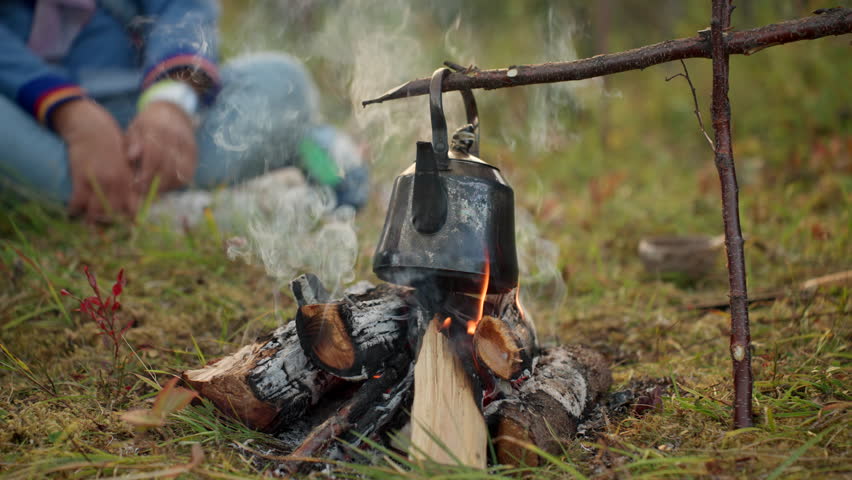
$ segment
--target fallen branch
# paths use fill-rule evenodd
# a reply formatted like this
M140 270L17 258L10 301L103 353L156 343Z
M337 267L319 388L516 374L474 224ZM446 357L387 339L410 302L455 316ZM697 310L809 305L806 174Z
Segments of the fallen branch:
M495 89L526 85L580 80L632 70L640 70L655 65L688 58L712 58L710 36L706 30L695 37L670 40L628 51L601 55L569 62L556 62L533 65L511 66L507 68L486 70L469 70L463 73L451 73L443 81L443 91L474 89ZM837 8L816 10L817 15L743 31L726 33L726 51L728 55L736 54L749 55L766 48L792 42L846 34L852 32L852 8ZM362 106L397 99L428 94L430 78L421 78L397 87L374 99L363 101Z
M825 286L848 285L852 282L852 270L848 270L825 275L807 280L800 285L800 288L804 290L812 291Z
M749 305L754 303L770 301L780 298L793 297L805 297L812 296L821 287L827 287L847 285L852 285L852 270L837 272L810 279L783 289L779 289L761 292L749 295L748 300ZM731 306L729 297L720 297L695 303L687 304L685 308L688 310L704 310L727 309Z

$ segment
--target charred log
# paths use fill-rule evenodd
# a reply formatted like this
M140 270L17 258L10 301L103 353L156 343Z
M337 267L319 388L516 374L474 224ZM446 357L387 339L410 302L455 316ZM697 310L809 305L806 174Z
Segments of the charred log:
M350 380L364 380L380 371L390 357L404 347L406 339L406 324L411 306L408 301L409 290L401 287L384 284L361 293L348 295L343 300L331 303L305 304L300 306L295 321L302 348L315 364L338 377ZM307 287L308 282L299 283L297 298L300 304L310 298L322 298Z
M578 425L585 411L596 403L609 388L612 381L608 363L599 353L581 346L561 346L546 350L540 358L533 376L522 384L519 389L488 405L485 410L498 461L505 464L536 466L541 462L539 456L523 447L524 443L532 444L551 454L558 454L562 443L576 435Z
M263 431L276 431L278 426L301 416L338 382L335 378L313 364L304 354L298 339L295 323L291 323L279 328L270 335L242 348L234 354L215 361L200 369L185 371L182 378L204 397L212 401L219 410L242 421L252 428Z
M359 445L361 437L368 437L378 432L384 432L389 423L405 408L410 406L413 369L409 355L402 353L394 357L385 371L364 383L353 396L332 415L310 432L300 446L289 455L295 459L316 458L324 455L337 439L341 438L354 445ZM302 472L309 464L299 459L284 468L290 473Z

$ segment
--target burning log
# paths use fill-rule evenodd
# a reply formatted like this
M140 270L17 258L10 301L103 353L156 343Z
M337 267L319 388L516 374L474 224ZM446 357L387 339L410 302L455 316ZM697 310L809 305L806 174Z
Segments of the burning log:
M316 404L324 394L333 388L337 382L335 378L314 365L304 354L298 339L295 322L277 329L270 335L242 348L234 354L213 362L202 368L184 372L183 379L199 392L201 396L210 400L222 411L239 419L252 428L263 431L276 431L282 425L302 415L311 406Z
M295 322L302 348L314 363L335 376L349 380L363 380L375 374L383 368L385 361L402 348L406 339L406 322L410 306L410 289L386 284L368 289L362 293L351 293L341 301L330 303L309 303L325 296L323 287L306 275L295 280L293 290L300 305Z
M480 363L484 365L497 377L506 380L517 380L522 377L527 377L531 375L533 368L533 359L538 355L536 332L533 324L526 317L518 302L516 294L504 296L501 311L495 315L485 315L477 324L473 340L473 348Z
M539 456L523 447L523 443L532 444L551 454L559 454L562 441L572 438L585 411L596 403L611 385L612 379L608 364L599 353L581 346L559 346L547 350L540 358L533 376L521 384L519 389L488 405L485 410L498 461L507 464L537 466L540 462Z
M479 397L458 356L454 354L449 339L440 332L442 322L437 315L424 336L415 367L415 396L411 414L412 428L411 443L413 447L412 456L419 459L428 458L440 463L455 464L457 460L464 465L482 468L486 466L487 429L477 401Z
M532 359L529 348L524 347L524 339L504 321L486 314L479 323L474 338L474 347L478 360L483 364L496 376L505 380L514 380L521 376L525 371L527 376L531 373Z

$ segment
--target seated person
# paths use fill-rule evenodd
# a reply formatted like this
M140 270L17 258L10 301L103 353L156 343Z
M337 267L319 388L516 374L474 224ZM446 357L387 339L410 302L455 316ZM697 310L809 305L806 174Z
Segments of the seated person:
M210 188L239 182L277 168L298 165L311 181L334 188L338 203L361 207L367 198L367 173L357 149L348 137L318 120L318 93L303 65L284 54L257 54L238 58L219 68L216 63L218 6L211 0L6 0L0 4L0 187L36 193L39 198L63 202L72 214L81 214L91 221L103 220L111 213L132 215L157 178L160 192L188 187Z

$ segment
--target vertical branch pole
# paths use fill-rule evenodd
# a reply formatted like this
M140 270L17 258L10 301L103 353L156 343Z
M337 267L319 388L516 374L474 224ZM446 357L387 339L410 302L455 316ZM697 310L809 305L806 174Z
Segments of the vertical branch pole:
M715 132L715 161L721 184L724 228L730 291L731 332L730 349L733 361L733 372L735 388L734 428L752 427L752 376L745 265L738 204L738 189L732 149L730 125L730 105L728 96L729 80L729 57L726 45L726 30L730 27L731 0L712 0L711 36L713 75L712 108L713 125Z

